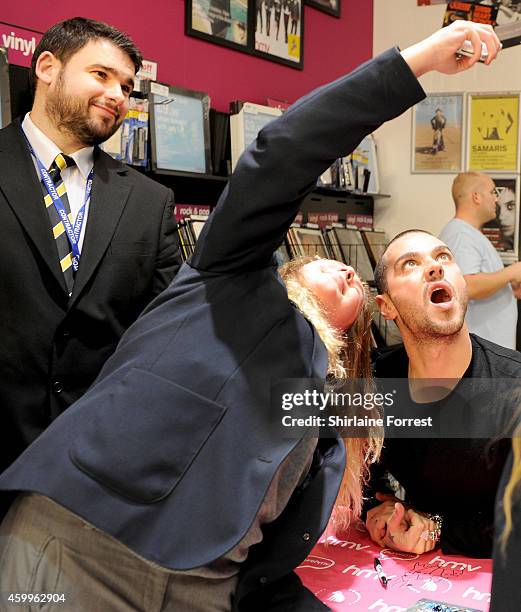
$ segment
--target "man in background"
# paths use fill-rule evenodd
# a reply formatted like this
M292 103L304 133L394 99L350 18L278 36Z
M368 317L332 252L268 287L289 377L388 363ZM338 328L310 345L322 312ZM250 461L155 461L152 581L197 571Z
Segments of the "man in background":
M495 218L498 193L493 181L488 175L467 171L456 176L452 188L452 194L456 209L455 217L444 227L439 238L450 247L467 283L469 299L466 320L470 331L486 339L508 348L516 349L517 304L515 300L520 298L521 262L504 267L499 255L493 245L481 231L484 224Z
M8 466L46 427L90 386L128 326L134 321L149 301L170 283L180 264L176 226L172 213L173 192L110 157L97 147L116 131L125 117L136 73L141 64L141 54L128 37L112 27L89 19L76 18L54 25L44 35L35 52L30 73L36 89L31 113L0 131L0 225L3 235L0 244L0 381L0 472Z

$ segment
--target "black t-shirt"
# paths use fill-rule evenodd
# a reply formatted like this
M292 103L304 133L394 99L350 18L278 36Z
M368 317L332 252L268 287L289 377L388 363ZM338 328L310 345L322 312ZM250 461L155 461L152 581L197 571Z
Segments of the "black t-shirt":
M443 525L441 542L442 550L447 553L460 553L477 557L491 557L495 494L510 447L509 439L457 438L440 437L417 439L386 439L380 463L372 468L368 495L388 490L386 471L393 475L406 492L406 501L419 511L443 515ZM463 378L490 387L490 380L521 379L521 354L494 344L472 334L472 360ZM519 398L516 393L505 392L503 383L501 398L494 395L494 391L484 395L485 399L471 406L473 420L482 427L490 424L490 431L499 431L498 423L507 424L519 405ZM404 346L375 357L374 372L376 378L408 378L408 359ZM455 397L458 387L441 402L420 405L427 415L444 408Z

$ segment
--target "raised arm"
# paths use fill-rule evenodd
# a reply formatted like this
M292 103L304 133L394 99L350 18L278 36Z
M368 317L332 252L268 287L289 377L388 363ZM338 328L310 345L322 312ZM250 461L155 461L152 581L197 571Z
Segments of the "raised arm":
M395 47L361 66L348 75L303 97L280 118L267 125L243 154L211 217L205 226L189 265L202 270L220 272L237 272L265 266L280 243L299 208L302 198L313 189L317 179L336 158L349 154L367 134L371 133L384 122L398 116L425 96L416 78L430 70L452 73L467 69L477 61L483 39L489 48L489 64L501 46L490 27L459 21L401 52ZM469 38L477 51L475 56L456 60L455 51Z

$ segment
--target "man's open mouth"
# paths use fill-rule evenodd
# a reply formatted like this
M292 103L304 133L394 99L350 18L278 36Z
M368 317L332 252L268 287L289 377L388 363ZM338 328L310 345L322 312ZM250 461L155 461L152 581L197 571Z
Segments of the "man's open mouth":
M440 287L434 289L430 295L430 299L432 303L439 304L449 302L452 300L452 295L446 288Z

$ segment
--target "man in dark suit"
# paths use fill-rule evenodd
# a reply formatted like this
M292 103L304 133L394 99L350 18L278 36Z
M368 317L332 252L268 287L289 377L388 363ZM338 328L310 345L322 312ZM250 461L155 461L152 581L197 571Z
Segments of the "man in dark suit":
M53 26L43 37L33 57L32 74L36 87L33 107L20 124L17 120L0 132L0 225L3 234L0 243L0 407L0 472L10 464L53 420L85 392L115 348L122 334L149 302L169 284L180 264L172 192L105 154L96 146L115 133L125 116L135 73L141 65L141 55L130 39L113 28L91 20L76 18ZM77 266L70 235L59 216L60 202L77 237ZM51 176L52 184L43 182L39 161ZM52 187L57 188L59 203L51 197Z
M300 565L326 527L343 476L345 457L343 442L335 431L324 427L329 436L316 441L316 428L302 428L279 436L273 428L281 413L270 409L272 384L287 379L325 380L328 354L316 330L289 299L273 258L303 199L334 159L350 153L364 136L422 99L425 95L416 78L432 68L451 73L466 69L478 60L482 38L488 43L490 63L500 47L491 27L460 22L401 52L393 48L341 79L304 97L280 118L266 126L242 156L212 216L206 224L194 254L168 289L153 301L125 335L91 389L52 424L0 478L0 490L31 492L18 497L0 529L0 593L60 593L75 610L162 610L200 612L231 609L252 612L327 609L303 588L291 570ZM327 268L317 271L316 286L335 286L339 311L350 291L341 289ZM458 61L454 53L468 36L476 49L476 56Z

